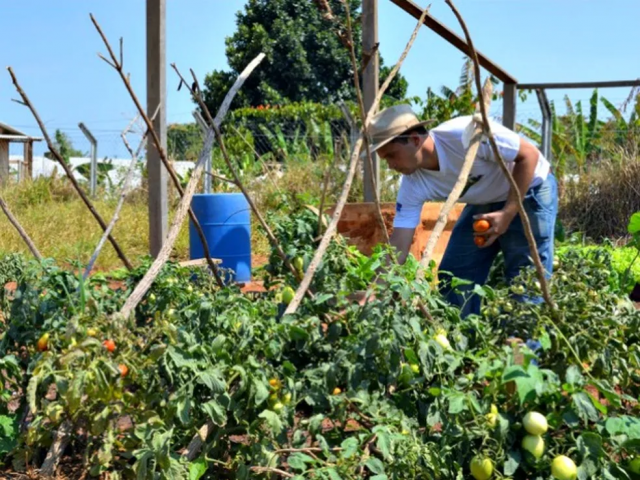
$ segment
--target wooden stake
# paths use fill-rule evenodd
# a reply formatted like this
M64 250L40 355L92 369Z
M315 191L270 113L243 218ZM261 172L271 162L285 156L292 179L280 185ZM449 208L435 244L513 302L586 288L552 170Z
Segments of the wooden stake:
M7 217L9 221L14 227L18 232L22 239L23 239L34 256L38 261L42 261L42 257L40 253L31 239L15 217L10 210L4 199L0 196L0 207L3 211Z
M71 170L54 145L50 138L46 129L35 108L19 84L15 75L11 67L7 67L12 79L12 80L25 105L30 109L43 134L49 149L63 169L72 184L74 188L94 217L98 222L103 230L106 231L107 227L106 223L97 211L76 180ZM109 235L108 238L119 257L127 269L131 270L132 266L129 261L112 235Z

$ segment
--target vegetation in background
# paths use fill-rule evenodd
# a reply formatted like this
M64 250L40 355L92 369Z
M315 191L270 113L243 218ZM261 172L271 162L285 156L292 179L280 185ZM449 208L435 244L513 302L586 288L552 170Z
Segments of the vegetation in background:
M251 106L282 105L293 102L335 103L339 100L356 100L352 67L348 49L338 39L332 22L326 19L314 3L294 0L250 0L243 9L237 13L237 31L226 42L226 55L231 71L214 71L206 77L203 88L205 102L211 112L216 111L235 78L255 56L262 52L266 53L266 59L247 82L232 104L232 109ZM361 23L357 18L360 13L361 0L348 0L352 15L357 58L361 58ZM406 79L400 75L392 82L387 97L401 99L405 97L408 86ZM335 16L345 23L345 10L340 0L327 0ZM380 76L384 79L390 70L381 58L381 69Z
M71 157L84 157L88 155L86 152L83 152L75 148L72 143L67 134L56 128L54 135L54 145L57 150L65 161L68 164ZM50 151L48 151L43 155L49 159L54 160L54 158Z

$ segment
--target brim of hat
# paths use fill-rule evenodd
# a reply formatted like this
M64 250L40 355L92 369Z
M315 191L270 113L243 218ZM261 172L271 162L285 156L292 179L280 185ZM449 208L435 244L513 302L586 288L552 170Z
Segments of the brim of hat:
M373 153L396 138L402 135L408 131L416 128L422 126L426 126L434 123L434 120L428 120L417 123L409 128L376 144L370 145L370 149L371 153ZM361 157L364 157L368 154L365 150L361 155Z

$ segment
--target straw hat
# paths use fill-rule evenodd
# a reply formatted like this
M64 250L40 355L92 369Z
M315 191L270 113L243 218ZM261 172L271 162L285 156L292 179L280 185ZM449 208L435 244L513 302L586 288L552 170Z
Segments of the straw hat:
M369 133L371 140L371 152L375 151L409 130L419 126L425 126L434 122L434 120L420 121L409 104L400 104L381 111L373 117L369 129Z

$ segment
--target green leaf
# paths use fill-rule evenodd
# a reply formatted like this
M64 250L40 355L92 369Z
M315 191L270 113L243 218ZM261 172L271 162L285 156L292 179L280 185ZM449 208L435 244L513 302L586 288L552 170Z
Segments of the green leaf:
M619 417L612 417L607 419L605 423L605 430L612 436L623 434L628 436L630 440L636 440L640 439L640 419L627 416L623 416Z
M347 459L352 457L357 451L359 447L359 443L357 439L352 437L343 441L341 445L342 450L340 454L341 458Z
M377 474L384 474L384 465L380 459L374 457L370 457L366 462L365 465L372 473Z
M577 470L579 480L588 480L594 477L598 472L598 468L596 463L592 458L587 457L582 461Z
M522 366L517 365L513 365L506 368L504 371L502 378L502 382L503 384L516 379L521 378L528 378L529 376Z
M378 436L377 441L377 446L383 455L384 459L388 461L392 459L391 450L391 443L390 438L387 432L379 430L376 432Z
M226 410L218 401L214 400L210 400L201 406L202 410L209 416L212 422L219 426L224 426L227 421L227 414Z
M590 397L584 392L577 392L572 395L574 405L576 409L576 412L583 421L588 421L597 422L599 418L598 413L592 402Z
M333 468L328 468L326 471L329 476L332 480L342 480L342 478L337 471Z
M206 472L208 467L205 459L199 459L190 463L189 468L189 480L199 480Z
M210 368L198 374L198 383L203 384L209 388L213 393L223 393L226 389L226 384L223 373L218 369L214 368Z
M28 383L27 390L27 397L30 409L33 414L37 413L38 409L37 408L37 404L36 400L38 385L40 379L38 375L33 375L30 379Z
M314 303L316 305L320 305L330 299L334 297L334 296L335 295L326 293L324 294L319 295L315 298Z
M269 390L266 384L259 379L254 376L253 383L255 390L255 398L256 406L258 406L268 399L269 395Z
M265 410L259 414L259 417L265 419L271 430L274 435L278 435L282 430L283 425L279 417L275 412L269 410Z
M188 424L190 419L189 412L190 412L191 402L189 398L183 398L178 399L177 406L177 414L182 424L184 425Z
M516 450L511 450L508 454L508 458L504 464L504 475L507 477L514 475L516 471L519 467L521 460L521 455L520 451Z
M462 393L455 393L449 397L449 407L448 412L451 414L457 414L468 409L466 401L467 399L466 395Z
M595 433L589 432L584 432L577 440L577 445L578 449L583 457L589 456L595 458L601 457L604 453L602 446L602 440L601 436Z
M292 325L289 328L289 333L291 340L296 341L305 341L309 339L309 335L307 331L298 326Z
M311 464L316 463L314 459L308 455L302 453L296 452L289 456L287 460L288 465L295 470L299 470L303 472L307 470L307 464Z
M640 212L636 212L631 216L628 227L628 232L633 235L637 233L640 233Z
M370 480L388 480L388 476L384 474L379 474L381 475L375 475L371 477L370 476Z
M549 350L552 346L550 337L547 331L545 330L540 334L538 339L544 351L545 350Z
M575 386L579 386L584 383L584 379L578 367L573 365L567 369L566 376L566 380L570 385Z

